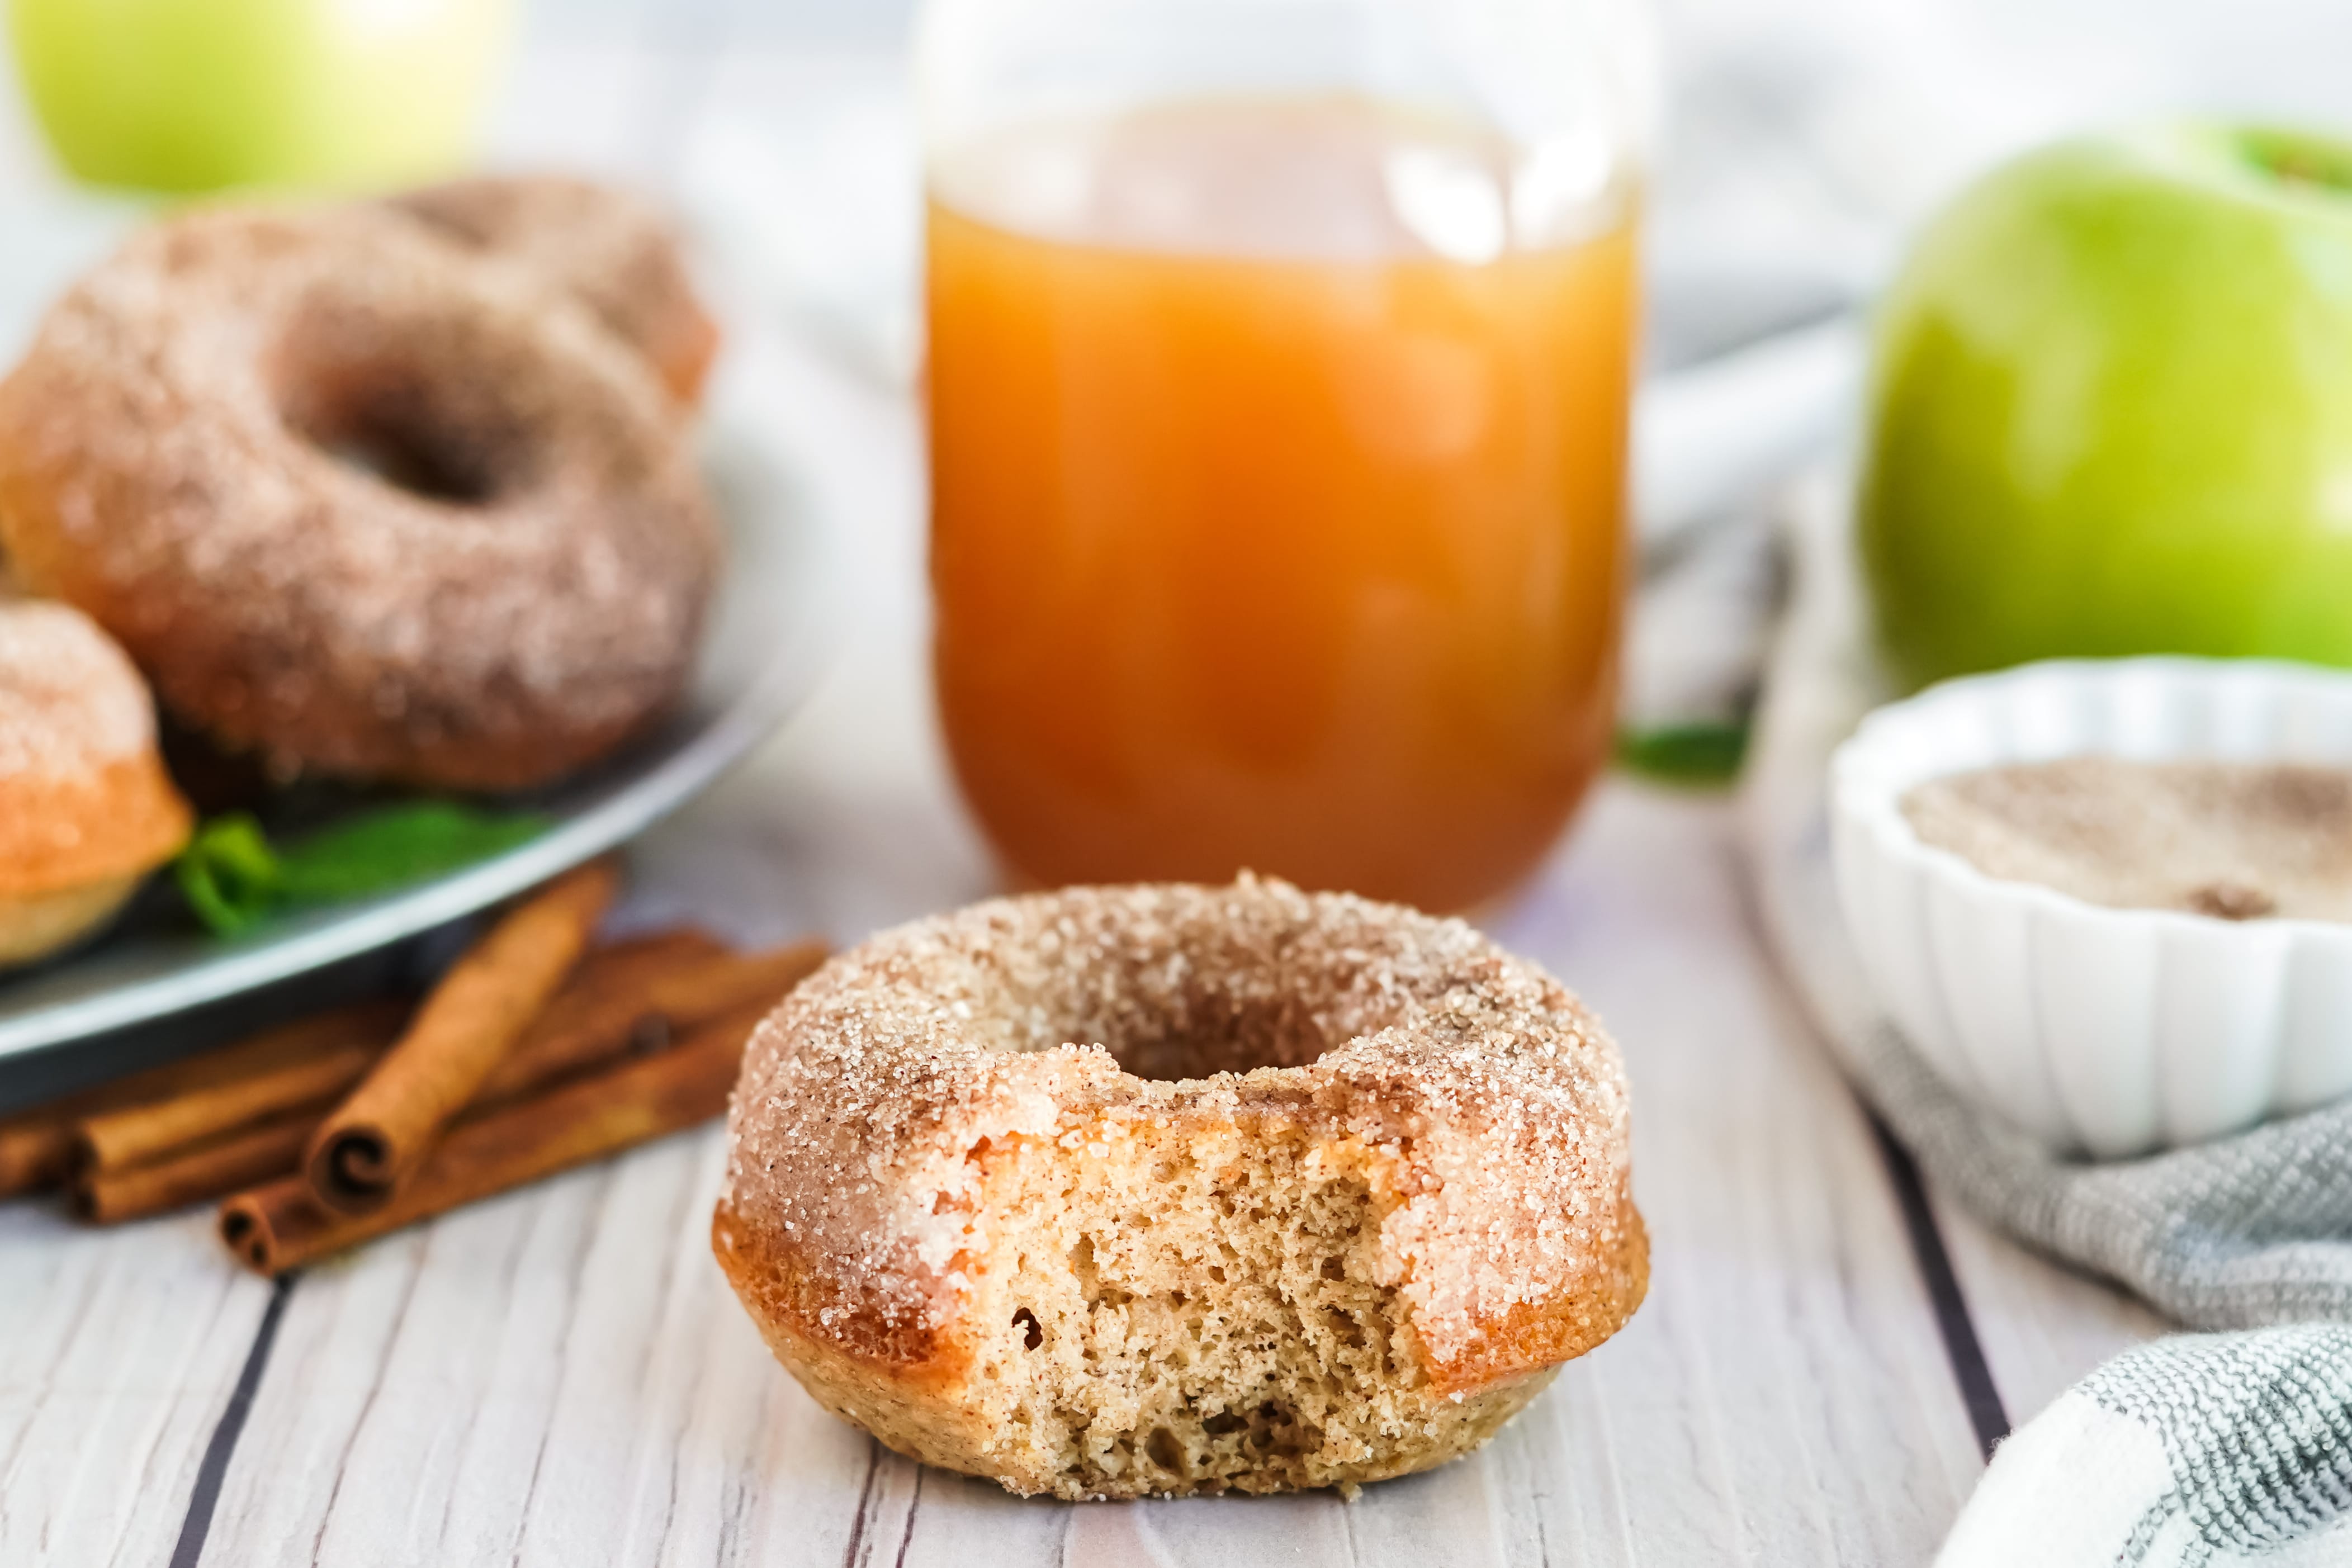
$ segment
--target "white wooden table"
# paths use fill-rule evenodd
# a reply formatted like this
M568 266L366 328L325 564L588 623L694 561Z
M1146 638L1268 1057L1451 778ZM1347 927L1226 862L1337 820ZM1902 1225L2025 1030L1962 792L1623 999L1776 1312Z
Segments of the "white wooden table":
M705 1233L722 1150L715 1131L689 1134L443 1218L272 1286L230 1267L199 1212L108 1232L80 1228L47 1204L0 1206L0 1564L828 1563L1190 1564L1901 1563L1925 1562L1974 1482L1990 1443L2105 1355L2161 1326L2114 1294L2032 1259L1922 1192L1834 1074L1758 943L1725 805L1610 783L1535 886L1493 926L1593 1001L1625 1046L1635 1092L1635 1192L1655 1237L1652 1295L1637 1317L1477 1456L1433 1474L1338 1496L1073 1506L1010 1499L990 1485L915 1467L823 1414L770 1359L711 1262ZM780 347L767 364L782 441L824 507L855 534L858 631L825 695L742 772L641 846L629 920L702 919L756 940L821 928L840 940L987 891L990 871L954 804L930 732L922 666L919 455L906 401L811 349ZM627 167L664 156L649 124L707 108L665 62L599 48L531 58L500 133L509 149ZM556 83L597 112L563 113Z

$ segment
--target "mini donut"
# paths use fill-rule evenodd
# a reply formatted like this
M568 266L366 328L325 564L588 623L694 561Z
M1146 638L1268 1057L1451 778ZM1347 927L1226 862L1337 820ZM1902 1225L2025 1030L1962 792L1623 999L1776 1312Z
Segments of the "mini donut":
M731 1110L730 1161L712 1229L718 1259L776 1355L818 1401L901 1453L1028 1493L1073 1499L1350 1485L1423 1469L1470 1451L1633 1313L1646 1289L1647 1239L1629 1194L1628 1099L1617 1049L1570 991L1455 920L1246 877L1232 885L1085 889L991 902L896 929L832 961L753 1034Z
M178 852L190 836L193 813L167 778L158 754L152 698L130 660L94 623L70 607L49 602L0 600L0 967L26 963L73 943L111 918L146 874Z
M679 402L697 402L718 346L719 330L698 299L674 231L656 206L630 191L562 175L476 177L416 190L394 198L395 206L440 230L446 237L530 268L583 298L608 326L649 360Z
M642 362L565 296L512 269L470 258L394 214L359 207L337 211L212 210L147 229L73 287L45 318L27 357L0 387L0 538L22 582L81 607L121 642L178 717L233 749L257 749L279 774L310 771L466 790L521 789L567 774L643 729L678 697L688 678L719 553L719 534L674 408Z

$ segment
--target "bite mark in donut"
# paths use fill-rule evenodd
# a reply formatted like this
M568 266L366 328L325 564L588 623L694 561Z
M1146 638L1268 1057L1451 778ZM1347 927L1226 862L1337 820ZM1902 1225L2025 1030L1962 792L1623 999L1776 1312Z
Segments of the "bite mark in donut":
M1629 1195L1626 1092L1614 1047L1570 992L1456 921L1246 878L1230 887L1099 888L995 902L885 934L807 981L753 1039L736 1101L728 1181L713 1221L718 1258L779 1357L819 1400L905 1454L1033 1492L1080 1497L1347 1485L1420 1469L1469 1451L1542 1389L1556 1366L1613 1333L1642 1299L1647 1243Z

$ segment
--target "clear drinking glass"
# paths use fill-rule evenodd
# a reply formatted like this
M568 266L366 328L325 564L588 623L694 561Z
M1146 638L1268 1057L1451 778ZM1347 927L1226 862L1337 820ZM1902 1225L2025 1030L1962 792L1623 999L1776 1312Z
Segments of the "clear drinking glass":
M1625 474L1647 69L1641 18L1620 0L932 0L918 30L929 193L927 297L936 686L956 774L982 825L1015 873L1038 883L1227 877L1244 868L1449 910L1501 894L1534 868L1609 751L1625 562Z

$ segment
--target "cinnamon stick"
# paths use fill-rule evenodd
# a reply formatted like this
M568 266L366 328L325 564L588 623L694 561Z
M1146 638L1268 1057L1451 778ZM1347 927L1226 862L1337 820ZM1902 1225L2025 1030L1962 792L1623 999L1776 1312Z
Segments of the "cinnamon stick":
M402 1013L394 1004L383 1003L327 1015L300 1026L324 1037L338 1020L351 1019L380 1035L371 1051L332 1057L349 1074L324 1092L300 1093L302 1063L180 1097L88 1119L79 1125L82 1145L72 1186L77 1210L92 1223L117 1224L226 1196L292 1172L329 1103L364 1072L398 1031ZM525 1046L553 1019L604 1043L604 1056L617 1056L632 1046L650 1007L674 998L677 988L661 983L677 967L728 955L717 938L698 929L684 927L625 939L588 953L525 1037ZM593 1059L576 1054L565 1060L543 1059L535 1073L498 1075L504 1088L483 1090L478 1106L533 1092L567 1069ZM698 991L689 1001L706 1002L707 992ZM334 1076L320 1067L320 1082Z
M771 1007L822 964L830 952L825 943L811 939L757 954L740 954L717 947L681 961L640 967L606 986L566 988L482 1085L477 1103L492 1103L626 1051L662 1044L718 1016L762 1001Z
M683 925L624 937L593 947L524 1034L526 1042L562 1019L603 1007L617 997L641 989L656 976L690 963L731 951L722 940L701 927Z
M745 1039L770 1009L762 1000L711 1020L667 1051L618 1062L508 1106L479 1113L457 1124L385 1203L362 1214L339 1213L320 1204L307 1180L292 1176L228 1199L220 1210L219 1234L240 1262L270 1276L343 1249L595 1158L684 1129L722 1113L738 1074Z
M566 873L504 915L435 988L404 1033L346 1101L323 1122L305 1152L303 1174L321 1205L346 1213L362 1213L386 1206L577 963L617 888L617 872L607 860Z
M64 1097L0 1123L0 1198L54 1186L68 1178L72 1169L78 1124L88 1117L163 1101L304 1061L349 1029L348 1009L339 1009L305 1019Z
M387 999L308 1021L317 1054L222 1082L193 1088L172 1097L85 1116L75 1126L76 1165L82 1171L119 1172L195 1147L233 1132L300 1110L323 1108L361 1080L397 1036L406 1009Z
M654 935L629 938L592 950L489 1075L475 1098L477 1105L545 1079L529 1069L529 1063L547 1052L549 1040L586 1031L596 1037L599 1047L576 1055L559 1047L565 1061L583 1066L636 1043L625 1038L605 1047L604 1040L615 1029L625 1034L641 1010L638 1000L662 974L729 953L723 942L699 928L683 927Z
M75 1177L73 1196L77 1213L93 1223L112 1224L141 1218L207 1201L297 1171L302 1152L317 1124L316 1114L299 1113L246 1128L211 1142L173 1151L169 1156L148 1164L115 1170L86 1168Z
M73 1143L70 1118L59 1115L24 1114L0 1126L0 1198L43 1190L60 1182L71 1168Z

